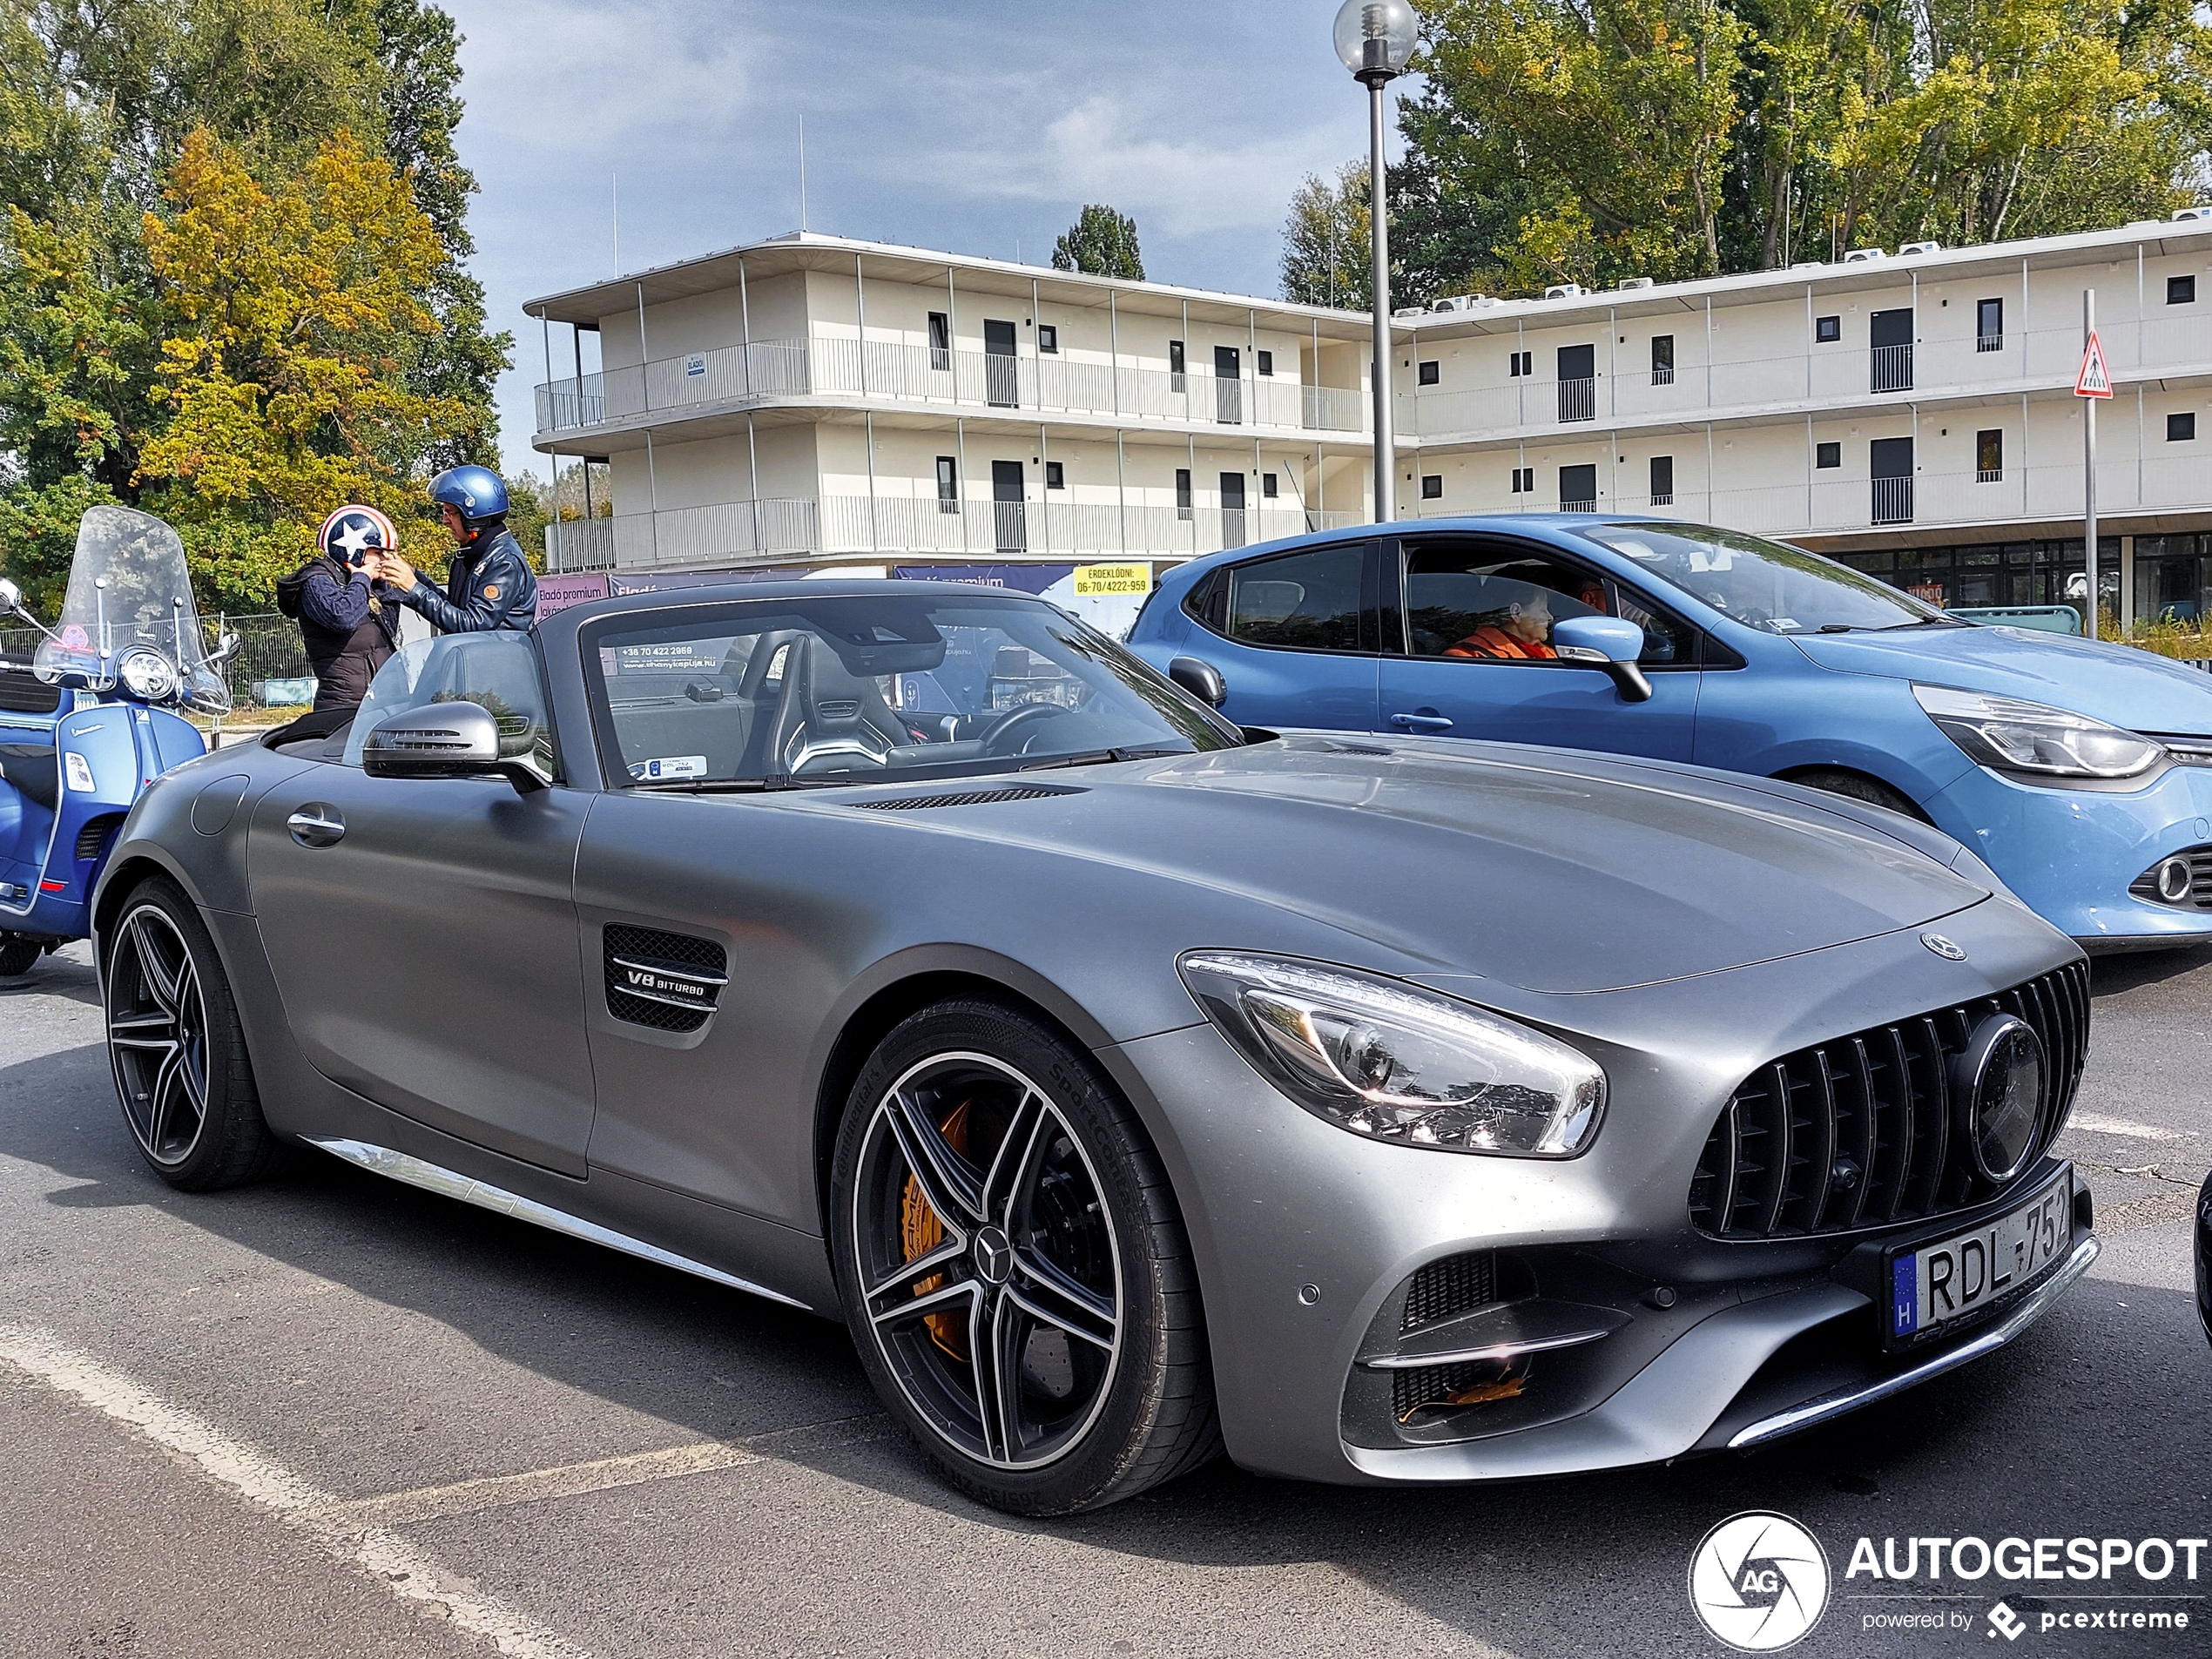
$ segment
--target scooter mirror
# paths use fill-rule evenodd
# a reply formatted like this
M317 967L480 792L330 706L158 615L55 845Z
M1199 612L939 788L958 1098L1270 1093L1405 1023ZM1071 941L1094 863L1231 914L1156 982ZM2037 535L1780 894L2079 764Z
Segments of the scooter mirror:
M207 660L209 666L219 666L237 656L241 645L241 637L234 630L221 633L215 651Z
M13 582L5 578L0 578L0 611L13 613L22 611L22 591Z

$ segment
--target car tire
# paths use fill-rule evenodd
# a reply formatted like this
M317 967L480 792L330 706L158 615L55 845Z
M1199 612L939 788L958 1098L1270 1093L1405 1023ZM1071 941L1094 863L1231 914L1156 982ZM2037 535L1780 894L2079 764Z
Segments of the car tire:
M1925 824L1932 822L1925 813L1905 795L1887 784L1865 774L1839 768L1815 768L1787 775L1785 781L1881 806Z
M156 876L137 887L125 898L100 954L111 1068L126 1126L146 1163L169 1185L187 1191L208 1191L240 1184L268 1174L282 1162L285 1148L267 1125L260 1103L242 1026L212 937L188 896L168 879Z
M961 998L923 1009L892 1030L851 1089L838 1136L832 1177L832 1254L849 1327L872 1385L922 1453L953 1486L994 1508L1031 1516L1064 1515L1106 1505L1201 1466L1221 1448L1198 1283L1186 1232L1164 1171L1135 1112L1089 1056L1030 1012L992 1001Z
M29 971L44 953L44 946L34 941L17 939L0 940L0 978L20 976Z

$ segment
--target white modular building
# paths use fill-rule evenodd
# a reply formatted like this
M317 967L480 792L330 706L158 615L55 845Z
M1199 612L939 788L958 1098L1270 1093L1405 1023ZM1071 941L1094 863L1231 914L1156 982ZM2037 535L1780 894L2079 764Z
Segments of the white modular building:
M1365 314L799 233L536 300L550 377L536 393L536 448L609 463L614 515L552 528L554 568L637 574L806 564L1103 566L1152 564L1371 517L1370 326ZM1925 243L1775 272L1508 301L1469 295L1395 318L1392 368L1401 516L1539 509L1663 513L1779 536L1828 552L1947 606L2060 604L2081 589L2081 296L2090 289L2116 395L2100 412L2101 584L2112 608L2195 616L2212 588L2212 209L2165 222L1948 251Z

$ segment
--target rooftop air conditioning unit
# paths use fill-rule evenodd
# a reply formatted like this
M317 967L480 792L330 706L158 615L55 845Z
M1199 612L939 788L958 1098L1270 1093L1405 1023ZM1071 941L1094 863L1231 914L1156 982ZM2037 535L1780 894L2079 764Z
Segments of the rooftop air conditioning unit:
M1887 258L1886 251L1879 247L1863 247L1846 251L1844 262L1847 264L1877 262Z
M1793 262L1789 269L1794 270L1822 269L1826 262L1815 260Z
M1548 286L1544 292L1544 299L1548 300L1579 297L1585 293L1585 290L1578 282Z
M1428 314L1426 307L1416 306L1408 307L1400 307L1394 309L1392 314L1394 318L1404 319L1418 318Z
M1940 251L1942 246L1941 242L1935 240L1925 240L1902 244L1898 251L1900 256L1923 255Z
M1494 299L1486 294L1472 293L1442 297L1433 302L1430 308L1433 313L1443 313L1462 311L1495 304Z
M2212 205L2198 205L2181 209L2172 215L2173 221L2191 221L2212 219Z
M1625 291L1649 289L1654 287L1654 280L1647 276L1640 276L1622 280L1617 286L1620 290Z

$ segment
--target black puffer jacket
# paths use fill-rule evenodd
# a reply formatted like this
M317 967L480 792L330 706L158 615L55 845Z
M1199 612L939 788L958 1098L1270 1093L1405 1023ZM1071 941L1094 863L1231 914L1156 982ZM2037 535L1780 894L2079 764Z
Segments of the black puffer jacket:
M449 567L446 590L442 595L418 573L415 587L397 597L419 611L442 634L503 630L527 631L534 624L537 601L536 584L524 553L512 534L502 527L495 534L481 536L473 546L457 550Z

